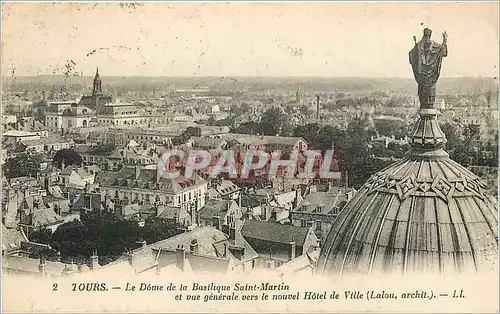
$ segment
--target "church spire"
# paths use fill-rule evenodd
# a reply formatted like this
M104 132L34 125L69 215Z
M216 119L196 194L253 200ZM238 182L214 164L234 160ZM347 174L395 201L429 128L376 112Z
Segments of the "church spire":
M96 69L96 72L93 83L93 90L92 95L95 96L102 96L102 82L100 78L98 66Z

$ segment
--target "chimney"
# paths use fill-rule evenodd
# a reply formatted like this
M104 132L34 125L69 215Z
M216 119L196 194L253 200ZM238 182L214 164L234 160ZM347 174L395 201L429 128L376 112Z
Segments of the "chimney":
M60 208L59 204L56 203L54 206L54 210L57 215L61 215L61 206Z
M309 193L317 193L317 186L315 185L311 185L309 188Z
M185 258L186 260L185 252L186 254L184 247L181 245L180 245L176 248L175 255L175 262L179 268L183 271L184 271L185 263Z
M65 264L64 267L62 274L62 275L67 276L74 272L72 268L71 268L69 264Z
M198 248L199 248L198 244L197 239L193 239L190 244L190 253L194 254L198 254Z
M296 243L292 238L292 241L290 243L290 260L291 260L295 259L296 255Z
M235 239L236 230L235 225L236 224L232 223L229 228L229 239L234 241Z
M97 250L95 250L90 258L90 269L95 269L100 266L98 261L99 259L97 254Z
M222 225L222 229L221 231L225 234L229 236L229 224L226 223Z
M140 240L136 242L136 243L140 245L141 248L143 248L147 246L147 242L145 240L141 239Z
M197 226L197 201L196 203L191 205L190 207L191 219L191 225L195 226L196 224Z
M299 188L295 188L295 196L293 202L293 208L291 209L295 210L297 207L299 202L300 190Z
M219 230L223 229L221 227L221 220L219 216L218 215L214 215L212 218L213 223L212 226L217 229Z
M270 219L274 219L274 221L277 221L277 214L276 210L272 209L270 215Z
M318 94L316 97L317 113L317 117L316 117L319 121L320 117L320 97Z
M135 179L137 180L139 178L140 174L140 167L137 165L136 164L135 171Z
M232 246L231 248L230 246L230 251L234 257L240 260L243 258L245 251L244 247L242 247Z
M44 258L42 257L40 257L39 263L38 267L39 271L41 277L45 277L46 275L46 263Z
M32 212L31 211L28 215L28 224L29 226L33 226L34 224L34 213ZM23 212L22 209L21 212Z

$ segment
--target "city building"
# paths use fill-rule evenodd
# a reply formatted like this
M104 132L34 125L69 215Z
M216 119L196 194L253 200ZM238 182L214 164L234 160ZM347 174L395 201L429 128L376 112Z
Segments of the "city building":
M7 143L11 143L13 144L28 140L40 140L41 137L40 134L34 132L22 131L15 130L11 130L4 133L3 132L4 141Z
M326 189L321 190L315 186L310 186L305 196L298 201L296 207L290 211L290 219L293 225L303 227L308 227L313 228L315 234L322 244L324 239L330 230L331 226L346 203L352 198L356 191L350 188L338 187L327 185Z
M158 205L168 205L189 210L194 218L196 215L196 211L202 208L206 203L207 182L199 176L195 175L190 179L180 176L174 179L167 179L158 174L156 168L152 169L138 165L134 167L125 167L117 172L103 172L99 173L96 180L99 184L102 201L110 200L118 204L141 203L148 203Z
M292 260L301 255L318 246L318 241L314 233L311 228L305 228L271 222L252 220L246 219L242 227L241 233L244 238L255 250L259 255L258 266L268 268L275 268L280 266L287 262Z
M79 104L95 110L100 107L107 104L112 102L114 99L110 96L104 95L102 89L102 81L99 74L99 70L97 67L93 83L92 95L84 96L80 99Z

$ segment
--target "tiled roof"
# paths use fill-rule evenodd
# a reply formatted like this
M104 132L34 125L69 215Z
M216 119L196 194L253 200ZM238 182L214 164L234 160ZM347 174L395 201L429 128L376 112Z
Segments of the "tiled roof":
M183 233L167 239L148 245L154 249L160 249L158 248L175 250L179 245L183 245L188 252L191 242L196 239L198 244L198 255L217 257L216 251L213 245L214 243L222 241L227 240L228 236L221 231L213 227L201 227L193 230L189 232Z
M158 213L157 217L165 219L174 219L175 216L179 217L180 211L181 213L181 209L180 207L166 206L159 206L158 209Z
M42 209L33 211L33 225L37 227L40 226L47 226L63 222L64 221L62 217L55 213L53 209L49 208L44 208L46 209Z
M244 194L245 195L241 195L241 206L244 207L249 207L251 208L259 206L266 202L262 201L262 197L258 197Z
M49 136L47 137L41 137L40 139L26 140L21 141L22 144L29 147L30 146L45 145L60 144L65 143L69 144L71 142L70 141L59 136Z
M229 202L230 209L237 209L238 207L237 203L233 200L221 200L211 199L206 203L204 207L201 208L198 212L200 218L207 219L212 219L212 217L216 215L220 215L222 220L223 216L223 213L227 212L227 207Z
M143 247L133 251L132 258L132 265L136 273L140 273L144 271L148 270L158 265L157 259L156 252L150 248L146 247Z
M297 246L302 246L309 232L309 228L298 227L294 226L262 221L250 220L246 219L240 233L246 238L258 239L260 240L279 243L288 244L295 240Z
M2 268L4 269L20 271L27 273L39 273L39 266L40 260L18 256L6 256L2 258ZM66 267L70 267L71 269L76 270L76 265L66 264L59 262L46 261L45 272L50 275L61 276L63 272Z
M203 272L224 274L229 270L230 262L229 258L222 258L214 256L206 256L198 254L193 254L188 252L185 253L184 272L194 272L198 273ZM158 262L162 270L160 271L170 274L174 270L180 270L180 265L176 264L175 253L176 255L175 249L159 249L155 248L153 249L158 255Z
M97 180L103 186L122 186L132 188L160 190L172 195L180 193L202 185L206 184L206 180L195 174L193 179L189 180L181 176L173 179L170 179L159 177L157 182L157 169L151 169L126 167L118 172L102 172L98 174ZM139 172L138 177L136 171L137 169Z
M100 209L101 207L101 195L99 194L80 194L75 199L73 204L73 208L78 209Z
M58 198L63 198L64 196L64 195L61 189L58 185L52 185L48 187L48 191L51 196Z
M7 250L7 251L19 248L21 244L21 241L28 241L25 237L22 232L14 229L7 229L3 223L2 223L1 227L2 245L2 250Z
M4 133L3 134L4 138L5 136L10 137L8 136L14 137L31 136L36 136L37 134L33 132L23 131L15 130L11 130Z
M224 138L236 140L238 142L242 144L244 143L248 145L264 145L268 144L273 145L294 145L300 140L305 141L303 138L299 137L270 136L265 136L242 134L235 134L231 133L224 135Z
M203 137L199 138L194 138L193 141L193 147L196 147L214 149L220 147L221 144L225 142L225 140L220 138L208 138Z
M334 190L326 192L314 192L309 194L305 196L303 201L301 201L297 207L300 208L304 205L308 212L314 212L318 207L321 209L321 213L328 214L336 207L343 202L347 200L347 197L343 194L339 194L337 190Z
M319 254L319 250L313 250L302 255L286 263L285 263L274 270L278 272L284 274L295 274L303 272L311 272L314 268L318 258Z
M224 195L230 194L239 190L239 187L231 181L229 180L222 180L222 182L218 184L217 183L214 187L217 191L219 194Z

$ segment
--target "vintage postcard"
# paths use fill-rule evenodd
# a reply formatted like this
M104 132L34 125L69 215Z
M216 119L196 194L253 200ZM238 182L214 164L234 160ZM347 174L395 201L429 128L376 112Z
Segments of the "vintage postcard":
M2 312L237 312L241 313L466 312L498 313L498 151L499 3L492 2L73 2L2 2L1 106Z

